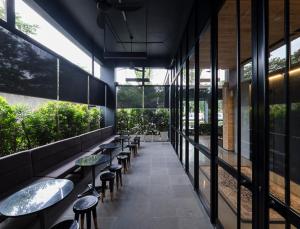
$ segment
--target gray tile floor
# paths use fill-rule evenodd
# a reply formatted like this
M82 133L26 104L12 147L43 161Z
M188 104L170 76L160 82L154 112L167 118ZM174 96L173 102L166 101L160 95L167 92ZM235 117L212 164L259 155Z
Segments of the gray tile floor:
M205 212L203 207L194 193L193 188L178 159L169 143L142 143L138 156L132 159L132 164L129 170L128 174L124 175L124 186L116 193L114 201L110 201L107 197L103 204L99 202L98 209L98 223L101 228L144 228L142 229L151 228L170 228L174 229L181 228L197 229L202 228L211 228L208 217ZM63 218L69 217L73 217L72 209L69 209L64 213Z
M183 228L196 229L205 229L212 228L207 215L204 209L195 193L191 184L170 144L170 143L154 142L156 143L142 143L138 156L132 159L132 163L127 174L123 175L123 187L115 192L115 197L112 202L108 196L103 203L99 202L97 209L97 217L99 228L112 229L150 229L154 228L175 229ZM67 202L50 211L46 214L48 218L48 225L67 219L73 218L72 204L76 199L76 194L82 191L86 185L90 180L90 174L87 174L85 178L78 183L72 195L68 198ZM96 185L100 183L98 174ZM24 228L38 228L35 222L35 226Z

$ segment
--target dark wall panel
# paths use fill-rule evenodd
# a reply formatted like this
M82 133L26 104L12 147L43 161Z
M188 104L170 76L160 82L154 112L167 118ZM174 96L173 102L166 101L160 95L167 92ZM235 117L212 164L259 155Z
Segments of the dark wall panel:
M57 59L52 55L42 50L34 45L15 35L4 28L0 27L0 91L10 93L53 99L57 99Z
M90 104L94 105L105 106L105 83L93 77L90 77L89 83L90 87Z
M87 103L87 97L88 91L87 93L88 81L88 74L81 70L76 66L66 61L62 60L60 60L59 69L60 67L59 88L59 94L60 100L76 102L81 103Z

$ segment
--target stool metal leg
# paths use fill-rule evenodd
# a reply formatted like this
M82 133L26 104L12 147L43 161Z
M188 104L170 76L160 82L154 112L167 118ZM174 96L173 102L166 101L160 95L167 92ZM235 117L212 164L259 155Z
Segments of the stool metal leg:
M103 201L105 196L106 182L104 181L102 181L102 194L101 199L103 203Z
M79 214L77 213L75 213L75 219L78 223L79 221Z
M85 228L84 227L84 219L85 215L83 214L80 215L81 221L81 229Z
M95 229L98 229L97 218L97 214L96 209L95 207L92 211L93 218L94 224Z
M118 191L119 188L119 179L118 172L117 170L115 174L116 176L116 185Z
M119 173L120 183L122 187L122 171L117 172Z
M90 210L87 214L86 212L87 220L87 229L91 229L91 213Z
M114 180L110 180L112 181L109 181L109 185L110 191L111 200L113 200L113 196L114 186Z

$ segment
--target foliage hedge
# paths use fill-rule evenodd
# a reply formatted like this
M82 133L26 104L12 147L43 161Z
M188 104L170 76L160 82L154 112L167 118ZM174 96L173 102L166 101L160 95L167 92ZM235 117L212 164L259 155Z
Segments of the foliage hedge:
M8 155L20 151L47 144L56 141L78 135L97 129L101 128L101 120L103 117L99 108L89 108L87 105L75 104L68 102L62 102L56 101L52 102L48 102L32 112L27 106L21 105L9 105L3 97L0 97L0 156Z
M160 109L136 109L130 108L132 109L117 109L117 128L118 132L123 133L121 132L126 132L130 134L155 134L155 133L168 130L169 114L168 109L158 108Z

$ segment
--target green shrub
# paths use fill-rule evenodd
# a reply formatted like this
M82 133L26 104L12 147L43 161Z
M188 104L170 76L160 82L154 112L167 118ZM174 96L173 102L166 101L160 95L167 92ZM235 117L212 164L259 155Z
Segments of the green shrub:
M163 109L118 109L117 114L117 129L119 133L127 132L131 134L152 134L161 131L167 131L169 118L169 113L167 109Z
M32 111L27 107L23 105L10 106L1 96L0 99L0 155L3 156L19 151L47 144L48 143L78 135L93 130L101 128L100 124L103 117L102 112L97 108L89 108L87 105L75 104L68 102L57 102L59 101L48 102L44 104L36 110Z
M12 107L10 107L5 99L0 97L0 152L1 156L3 156L11 153L17 148L16 133L17 135L16 116Z

